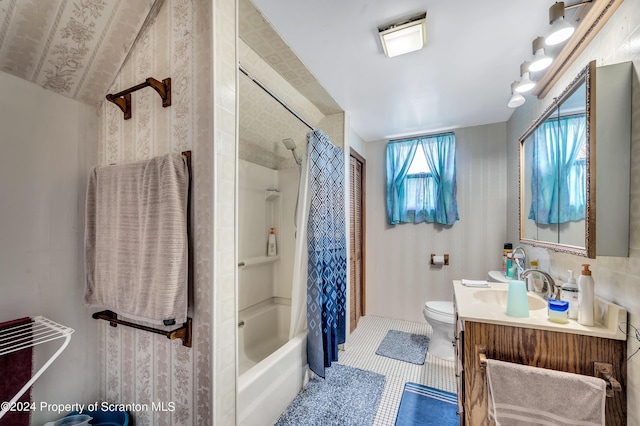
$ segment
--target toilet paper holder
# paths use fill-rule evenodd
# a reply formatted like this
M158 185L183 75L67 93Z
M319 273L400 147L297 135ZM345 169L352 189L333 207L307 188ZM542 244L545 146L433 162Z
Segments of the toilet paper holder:
M433 265L443 265L448 266L449 264L449 254L445 254L442 256L444 260L444 263L435 263L434 259L437 255L432 253L430 256L430 264Z

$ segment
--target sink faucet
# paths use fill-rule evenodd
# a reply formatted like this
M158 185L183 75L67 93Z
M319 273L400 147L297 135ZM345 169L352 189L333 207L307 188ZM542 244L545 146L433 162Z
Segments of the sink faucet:
M525 269L521 274L521 279L525 279L530 273L537 272L543 276L543 286L544 298L548 300L552 298L560 300L560 286L556 285L553 277L549 274L543 271L536 269Z
M526 269L526 252L522 246L518 246L513 249L512 254L513 262L515 262L518 272L518 280L523 278L522 274ZM516 252L520 252L521 257L516 257Z

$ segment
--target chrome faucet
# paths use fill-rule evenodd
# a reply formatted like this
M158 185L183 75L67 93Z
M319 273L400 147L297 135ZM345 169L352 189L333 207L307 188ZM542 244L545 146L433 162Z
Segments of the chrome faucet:
M559 300L560 298L560 291L561 287L556 284L554 278L549 274L543 271L536 269L526 269L521 273L521 278L524 279L531 273L536 272L543 276L543 288L544 298L548 300L552 298Z
M516 265L518 272L518 279L523 279L522 273L526 270L527 261L526 263L526 252L522 246L518 246L513 249L512 254L512 258ZM521 256L520 258L516 257L516 252L521 252ZM521 263L519 260L521 259Z

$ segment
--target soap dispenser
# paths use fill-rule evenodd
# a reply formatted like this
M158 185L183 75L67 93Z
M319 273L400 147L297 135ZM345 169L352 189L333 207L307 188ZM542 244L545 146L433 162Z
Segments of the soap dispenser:
M583 325L590 326L594 326L594 281L591 275L591 271L589 269L590 264L582 264L583 268L578 283L578 322Z
M561 290L562 295L561 299L568 302L569 306L568 315L570 319L578 319L579 301L579 292L578 285L575 278L572 270L568 270L569 278L567 282L562 285Z

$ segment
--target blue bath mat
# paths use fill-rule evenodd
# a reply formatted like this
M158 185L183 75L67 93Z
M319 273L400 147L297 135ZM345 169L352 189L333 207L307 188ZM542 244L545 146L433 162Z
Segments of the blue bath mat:
M389 330L377 349L375 353L379 355L402 361L420 365L424 364L429 342L429 336L408 333L396 330Z
M383 375L335 363L325 369L326 378L314 377L298 395L276 422L275 426L320 426L333 425L368 426L373 424L386 379Z
M453 426L459 424L459 418L457 414L457 398L455 394L414 383L408 381L405 385L396 419L395 426Z

